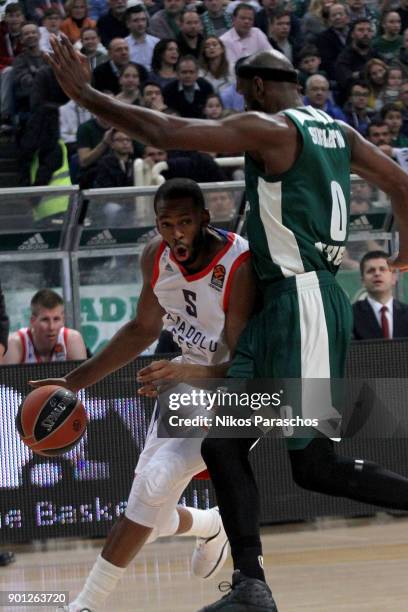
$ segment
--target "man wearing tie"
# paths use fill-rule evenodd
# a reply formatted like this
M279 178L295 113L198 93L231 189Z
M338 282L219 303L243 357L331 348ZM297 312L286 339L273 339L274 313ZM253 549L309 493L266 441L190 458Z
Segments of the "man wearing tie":
M384 252L379 250L369 252L364 255L360 263L360 267L362 282L367 291L367 298L356 302L353 306L354 323L353 334L355 339L360 340L383 338L387 339L408 337L408 306L393 298L393 288L396 282L395 272L391 271L388 265L388 255Z

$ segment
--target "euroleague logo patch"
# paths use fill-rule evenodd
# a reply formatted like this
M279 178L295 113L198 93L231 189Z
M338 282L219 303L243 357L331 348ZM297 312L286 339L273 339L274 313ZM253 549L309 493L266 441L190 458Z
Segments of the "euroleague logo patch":
M217 264L214 268L211 279L210 284L210 286L214 287L216 289L221 290L223 286L226 274L226 270L224 266L221 264Z

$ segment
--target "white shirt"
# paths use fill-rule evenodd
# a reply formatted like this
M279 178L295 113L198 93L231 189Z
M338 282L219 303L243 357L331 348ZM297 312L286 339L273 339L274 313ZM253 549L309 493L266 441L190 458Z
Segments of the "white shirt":
M271 50L272 48L265 34L258 28L252 27L248 36L241 38L233 27L220 37L226 48L226 53L231 69L233 68L238 59L251 55L258 52Z
M77 141L77 132L79 125L92 118L92 116L90 112L71 100L69 102L59 108L60 136L65 143L73 143Z
M132 35L130 35L124 39L128 42L130 61L143 65L150 72L153 52L154 48L160 39L149 34L145 34L144 41L139 43Z
M368 301L373 310L380 328L382 328L381 319L381 310L384 305L389 309L385 313L388 321L390 338L393 338L393 300L392 296L387 303L383 304L375 300L369 296L366 297Z

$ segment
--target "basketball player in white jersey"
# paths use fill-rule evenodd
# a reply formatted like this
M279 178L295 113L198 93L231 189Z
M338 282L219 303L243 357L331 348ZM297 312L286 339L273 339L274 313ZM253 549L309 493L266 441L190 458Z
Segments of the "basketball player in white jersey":
M82 336L77 330L66 328L64 324L64 304L62 298L55 292L49 289L42 289L35 294L31 300L31 312L30 325L15 332L9 336L8 345L8 350L3 359L3 364L37 363L86 359L86 348Z
M195 182L187 179L171 179L161 186L155 197L156 224L161 236L149 243L142 256L143 288L139 299L136 318L122 327L103 350L64 378L33 382L33 386L44 384L59 384L76 391L92 384L134 359L159 336L163 323L172 333L182 352L181 360L156 362L140 371L138 378L143 383L142 394L151 395L151 380L163 380L182 380L208 378L222 378L227 372L230 356L253 308L255 289L247 242L237 235L220 231L209 226L210 219L201 190ZM154 422L150 428L145 447L139 459L125 512L110 532L106 543L79 595L65 610L76 612L83 610L97 611L116 586L129 564L145 543L153 541L158 537L178 534L197 536L197 543L192 562L193 573L203 578L215 575L225 560L227 552L227 540L217 508L206 511L176 506L182 493L192 477L206 468L200 450L202 440L197 438L158 438Z

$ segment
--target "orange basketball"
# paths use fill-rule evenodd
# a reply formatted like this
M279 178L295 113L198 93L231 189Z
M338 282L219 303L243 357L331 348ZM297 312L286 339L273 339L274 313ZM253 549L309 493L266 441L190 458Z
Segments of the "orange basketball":
M62 387L51 385L47 385L33 390L25 399L19 408L16 420L16 426L22 440L34 453L46 456L55 456L63 454L73 448L82 437L86 429L87 420L84 406L73 392Z

